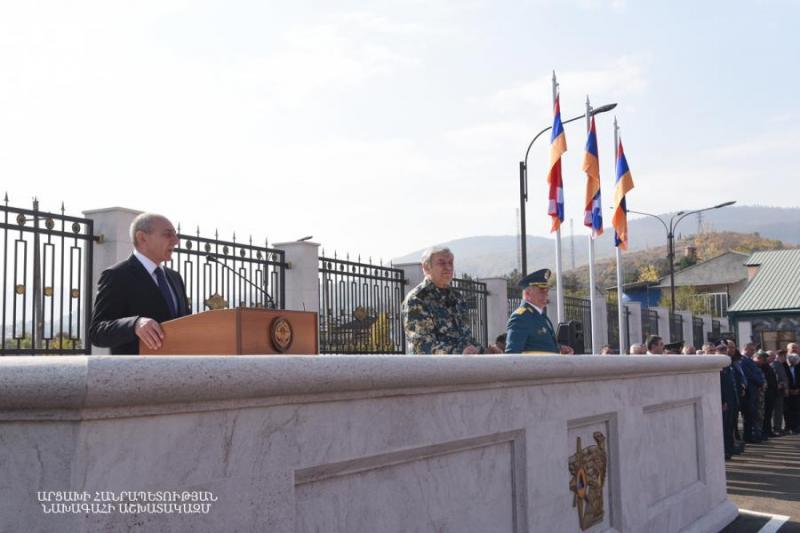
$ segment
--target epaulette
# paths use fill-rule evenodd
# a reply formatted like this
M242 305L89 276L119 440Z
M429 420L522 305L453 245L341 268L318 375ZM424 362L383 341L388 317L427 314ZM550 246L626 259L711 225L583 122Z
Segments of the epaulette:
M515 315L522 315L526 312L529 312L528 308L525 306L520 306L512 313Z

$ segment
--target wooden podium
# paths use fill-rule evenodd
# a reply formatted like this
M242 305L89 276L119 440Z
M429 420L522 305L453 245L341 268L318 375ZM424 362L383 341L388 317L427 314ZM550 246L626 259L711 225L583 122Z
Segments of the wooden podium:
M317 314L312 312L293 311L253 308L239 308L235 309L211 310L161 323L165 336L162 349L152 351L140 342L140 355L259 355L282 354L319 354Z

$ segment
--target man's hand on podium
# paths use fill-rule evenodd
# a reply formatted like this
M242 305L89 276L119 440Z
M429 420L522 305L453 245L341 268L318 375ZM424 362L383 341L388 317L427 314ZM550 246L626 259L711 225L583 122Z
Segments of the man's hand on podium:
M164 334L158 322L153 319L145 317L141 317L136 322L134 329L136 336L151 350L156 350L161 348Z

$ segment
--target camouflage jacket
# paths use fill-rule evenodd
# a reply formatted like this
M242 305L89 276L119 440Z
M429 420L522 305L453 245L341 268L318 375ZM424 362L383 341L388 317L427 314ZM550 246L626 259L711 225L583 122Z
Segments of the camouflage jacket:
M468 321L468 307L460 293L451 287L443 289L437 288L428 278L410 291L403 302L402 309L403 320L407 343L407 354L461 354L468 345L478 345L473 336Z

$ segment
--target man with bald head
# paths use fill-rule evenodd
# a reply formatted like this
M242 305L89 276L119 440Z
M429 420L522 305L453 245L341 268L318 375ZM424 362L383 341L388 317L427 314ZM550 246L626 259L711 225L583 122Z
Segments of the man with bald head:
M89 334L91 342L97 346L110 348L113 355L138 355L141 342L150 349L157 349L162 346L164 335L159 323L190 314L184 283L178 273L161 265L164 261L169 261L178 242L177 234L171 222L165 216L144 212L136 217L130 227L130 234L134 247L132 255L127 259L105 270L100 277Z

